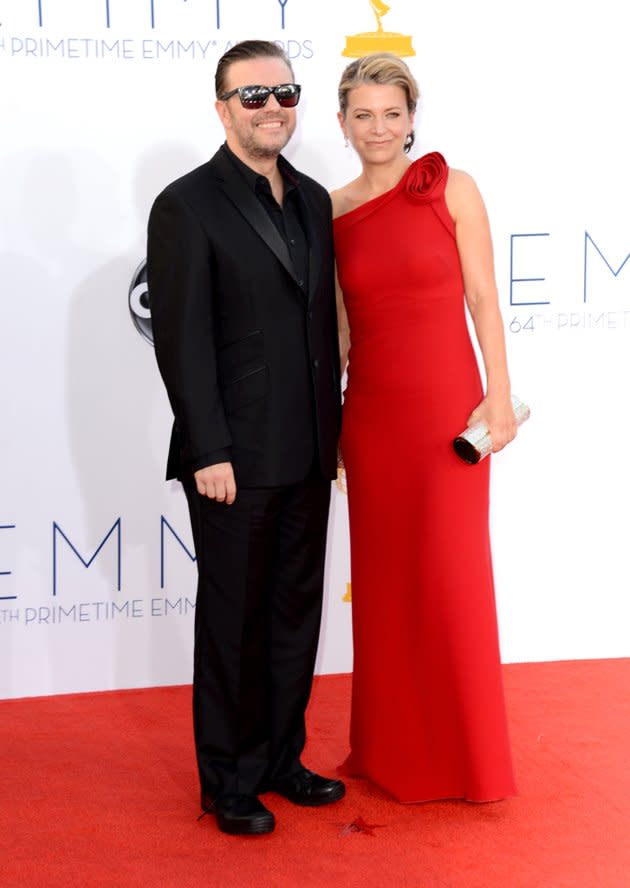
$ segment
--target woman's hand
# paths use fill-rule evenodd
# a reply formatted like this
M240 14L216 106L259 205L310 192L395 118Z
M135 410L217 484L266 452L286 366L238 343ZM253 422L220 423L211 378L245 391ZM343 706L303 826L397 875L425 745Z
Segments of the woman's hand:
M488 427L493 445L492 452L498 452L516 437L517 425L513 407L509 397L498 397L486 396L471 414L468 420L468 426L481 422Z
M337 465L338 469L344 469L345 471L345 466L341 449L340 443L338 443L337 448Z

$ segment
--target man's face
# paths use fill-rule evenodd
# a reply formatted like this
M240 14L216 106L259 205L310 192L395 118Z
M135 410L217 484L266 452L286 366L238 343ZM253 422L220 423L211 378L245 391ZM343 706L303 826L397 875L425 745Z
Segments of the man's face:
M225 101L216 101L216 107L225 129L228 146L243 159L269 159L277 157L289 140L296 127L296 108L281 108L274 95L270 94L265 106L251 111L241 106L240 97L236 94ZM258 85L271 87L293 82L293 75L284 61L278 58L260 58L235 62L228 68L225 93L242 86Z

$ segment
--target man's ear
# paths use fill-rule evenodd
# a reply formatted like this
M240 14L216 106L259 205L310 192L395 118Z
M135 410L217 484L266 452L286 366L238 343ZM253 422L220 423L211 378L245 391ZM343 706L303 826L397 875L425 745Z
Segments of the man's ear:
M215 108L220 119L225 129L229 129L231 125L231 120L227 105L225 101L216 100L215 104Z

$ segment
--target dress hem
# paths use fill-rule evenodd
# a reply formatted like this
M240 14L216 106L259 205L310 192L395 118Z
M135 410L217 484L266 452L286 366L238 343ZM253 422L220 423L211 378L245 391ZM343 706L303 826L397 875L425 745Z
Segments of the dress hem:
M401 798L392 791L367 774L348 766L347 761L337 766L337 772L342 776L358 779L364 779L391 797L400 804L411 805L442 801L462 801L473 804L489 804L504 801L518 797L518 790L514 786L510 791L495 796L494 794L487 798L478 798L470 796L463 792L447 792L443 794L407 799Z

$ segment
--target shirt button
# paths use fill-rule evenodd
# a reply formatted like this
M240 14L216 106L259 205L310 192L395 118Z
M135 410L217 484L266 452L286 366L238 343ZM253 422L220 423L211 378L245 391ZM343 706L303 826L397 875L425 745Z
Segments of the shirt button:
M305 286L304 285L304 281L300 279L299 281L298 279L298 285L301 287Z
M319 360L316 358L314 358L312 362L312 364L313 368L317 369L319 366Z
M289 243L290 243L291 246L295 246L295 239L290 239Z
M313 312L309 310L307 314L308 320L311 321L313 317Z

